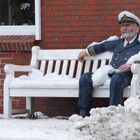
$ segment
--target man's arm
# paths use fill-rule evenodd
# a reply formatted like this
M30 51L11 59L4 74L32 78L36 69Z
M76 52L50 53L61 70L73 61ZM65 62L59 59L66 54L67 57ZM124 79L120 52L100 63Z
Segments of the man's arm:
M90 56L101 53L107 51L113 51L115 47L116 43L113 42L119 40L119 37L115 35L113 36L111 36L105 40L104 40L101 42L94 42L88 45L88 48L87 46L86 50Z
M78 60L81 62L83 62L84 58L87 56L92 56L96 54L95 50L96 52L97 50L97 54L102 52L106 51L106 46L105 48L103 44L106 42L117 40L118 40L119 37L115 36L112 36L108 38L107 39L102 41L103 42L94 42L88 45L88 47L84 50L80 52L78 56ZM109 45L109 46L113 46L111 45L113 44ZM97 45L97 49L96 47Z

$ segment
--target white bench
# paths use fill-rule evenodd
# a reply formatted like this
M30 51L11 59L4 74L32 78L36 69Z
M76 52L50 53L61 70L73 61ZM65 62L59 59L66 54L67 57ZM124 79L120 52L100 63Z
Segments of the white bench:
M4 117L7 118L11 117L12 113L12 97L26 97L26 108L27 110L31 110L31 97L78 97L78 80L81 74L87 72L91 71L93 72L99 67L108 64L112 56L112 52L107 52L97 55L93 57L87 57L84 62L85 63L81 63L77 61L77 57L79 53L82 49L74 49L52 50L41 50L39 46L34 46L32 49L32 55L30 65L25 66L9 64L6 64L4 68L6 75L6 77L4 83ZM77 84L72 84L67 81L63 82L63 84L54 81L52 84L46 82L45 85L40 83L34 85L30 85L29 82L20 85L16 84L12 84L13 79L14 81L15 76L15 72L31 72L34 68L38 69L45 74L47 73L48 74L53 72L59 74L68 75L73 78L76 77L77 79ZM124 97L128 97L132 95L134 96L138 94L139 94L139 90L140 70L140 65L134 63L132 67L132 71L134 74L131 82L131 86L127 87L124 91ZM94 92L93 97L109 97L109 86L101 86L97 88L95 88Z

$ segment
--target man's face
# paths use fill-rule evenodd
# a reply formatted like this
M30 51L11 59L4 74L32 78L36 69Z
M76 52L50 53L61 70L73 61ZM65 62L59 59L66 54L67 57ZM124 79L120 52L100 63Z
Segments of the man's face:
M130 40L139 32L139 28L137 24L135 23L129 23L125 22L127 23L121 23L121 28L120 29L122 36L122 38L129 40Z

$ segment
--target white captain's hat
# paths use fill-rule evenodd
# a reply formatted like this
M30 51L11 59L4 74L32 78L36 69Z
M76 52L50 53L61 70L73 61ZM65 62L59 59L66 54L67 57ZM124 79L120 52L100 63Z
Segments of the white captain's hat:
M130 12L126 11L122 11L118 16L118 21L120 24L123 23L128 22L133 23L137 23L135 24L140 25L140 21L139 17L138 17L134 14Z

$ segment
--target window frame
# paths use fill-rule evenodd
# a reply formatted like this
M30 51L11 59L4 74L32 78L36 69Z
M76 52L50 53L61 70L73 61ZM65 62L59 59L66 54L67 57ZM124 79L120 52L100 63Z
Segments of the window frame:
M41 0L35 0L35 25L4 25L0 26L0 35L35 35L35 40L41 40Z

